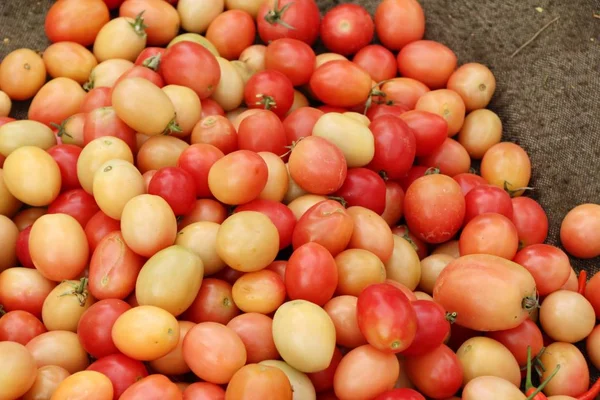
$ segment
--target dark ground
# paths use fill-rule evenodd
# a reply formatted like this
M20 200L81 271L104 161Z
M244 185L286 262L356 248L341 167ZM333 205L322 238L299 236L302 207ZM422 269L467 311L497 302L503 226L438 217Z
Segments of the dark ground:
M490 108L499 114L503 122L505 139L517 142L529 153L533 167L532 185L536 189L531 195L541 203L547 212L551 223L548 242L559 245L559 231L561 220L569 210L579 204L589 202L600 203L600 49L600 15L600 0L420 0L425 10L427 22L426 38L440 41L454 50L462 63L473 61L488 65L496 75L497 89ZM53 1L49 0L0 0L0 59L15 48L26 47L41 51L47 46L43 28L45 14ZM359 3L373 13L378 1L374 0L353 1L317 0L323 11L339 3ZM529 39L544 25L556 17L561 17L514 58L509 57L516 49ZM600 259L586 261L571 259L576 270L586 269L591 275L600 269ZM22 118L26 116L26 104L15 104L13 116Z

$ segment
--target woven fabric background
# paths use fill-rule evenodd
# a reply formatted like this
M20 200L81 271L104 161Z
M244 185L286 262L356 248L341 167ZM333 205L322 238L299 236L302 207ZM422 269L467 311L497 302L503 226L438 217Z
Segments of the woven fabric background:
M497 89L490 108L499 114L503 122L505 139L517 142L529 153L533 167L532 185L535 189L530 195L539 200L549 215L550 223L549 243L559 244L560 221L569 210L579 204L589 202L600 203L600 16L600 0L420 0L425 10L427 23L426 38L442 42L455 51L461 63L475 61L488 65L497 77ZM48 45L43 28L45 15L53 0L0 0L0 59L12 50L23 47L41 51ZM379 0L317 0L323 12L339 3L357 3L363 5L373 14ZM561 17L514 58L509 57L517 48L529 39L544 25L556 17ZM600 269L600 259L586 261L571 259L576 270L586 269L591 275ZM27 104L15 104L12 117L26 118Z

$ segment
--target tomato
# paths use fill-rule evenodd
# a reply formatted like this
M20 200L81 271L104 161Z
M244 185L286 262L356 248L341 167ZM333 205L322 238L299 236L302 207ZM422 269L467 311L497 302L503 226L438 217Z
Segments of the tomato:
M383 173L390 179L397 179L402 177L408 172L412 165L416 152L416 141L415 136L411 128L399 118L389 115L386 115L375 118L371 123L369 128L373 134L375 141L375 153L373 159L367 167L377 172Z
M493 255L478 254L461 257L453 261L445 267L438 277L433 290L434 300L444 307L447 311L457 313L456 323L464 327L481 331L490 331L510 329L517 326L530 316L531 311L537 306L535 280L525 268L511 261Z
M354 225L352 218L341 204L333 200L324 200L309 208L307 212L299 219L294 229L292 237L292 243L295 250L304 244L310 242L315 242L325 247L334 256L343 251L348 245L352 236Z
M226 395L226 399L239 400L244 399L251 393L259 398L267 398L271 396L278 399L287 400L291 400L293 390L290 381L283 370L274 366L258 364L248 364L237 371L233 376L227 388Z
M306 374L311 381L315 390L318 394L318 399L320 399L324 392L328 390L333 389L334 383L334 376L338 366L343 356L340 350L336 347L334 351L334 354L330 364L326 369L313 373L308 373Z
M16 246L15 253L18 260L21 266L28 268L35 268L29 251L29 238L31 229L31 225L19 232L15 245Z
M43 324L37 317L27 311L15 310L4 314L0 319L0 342L5 341L10 341L19 343L25 345L33 338L47 331L46 327Z
M334 381L334 388L336 396L342 399L359 399L373 398L384 392L393 388L400 371L400 365L395 355L380 351L370 345L364 345L352 350L342 358L335 372Z
M274 271L264 269L259 271L249 272L239 277L233 285L232 293L235 304L244 312L255 312L265 314L270 314L276 310L285 300L286 296L286 288L284 283L280 276Z
M257 110L259 111L243 119L238 128L238 145L240 149L258 152L271 152L281 156L287 151L286 146L286 137L285 130L281 121L276 114L268 110Z
M406 388L396 388L398 389L393 389L385 392L374 398L374 400L425 400L425 398L418 392L412 389ZM453 400L453 398L449 400Z
M92 196L82 189L74 189L63 192L49 205L47 214L56 214L60 213L69 215L77 220L81 224L82 228L85 227L88 222L99 210L99 208Z
M13 121L3 125L0 129L0 154L7 157L14 151L23 146L34 146L45 150L56 144L57 140L51 129L37 121L26 120L20 121Z
M286 206L278 202L270 200L257 199L237 207L236 207L235 212L246 211L256 211L265 214L271 220L278 230L279 236L279 248L283 249L289 246L292 241L292 236L296 223L296 219L291 210Z
M193 372L202 379L206 381L219 384L228 383L234 375L246 362L247 357L243 341L232 329L220 324L212 322L202 322L193 327L186 336L183 342L183 355L186 362Z
M181 154L178 161L178 167L186 172L192 177L196 192L195 197L209 197L211 194L208 185L208 178L209 170L215 162L224 156L223 152L213 145L201 143L196 143L184 150Z
M398 180L405 192L411 184L418 179L426 175L439 174L439 171L434 168L430 168L420 165L413 165L410 169L405 176Z
M419 98L415 106L415 110L427 111L441 116L447 121L448 127L448 136L453 136L458 133L463 125L465 117L465 106L463 101L457 93L447 89L438 89L424 94Z
M599 361L598 348L598 335L599 329L594 328L592 332L586 340L586 348L587 354L593 366L600 365Z
M86 369L89 364L88 355L82 347L79 342L77 334L69 331L58 330L44 333L32 339L26 346L35 359L38 368L48 365L53 365L62 367L72 374L79 371Z
M399 353L408 348L414 340L417 329L417 321L415 313L408 298L398 289L388 284L374 284L364 289L358 297L357 308L357 320L360 330L370 345L383 352Z
M352 349L367 343L366 339L360 330L357 320L357 296L343 295L337 296L328 301L323 307L332 320L336 329L336 344ZM321 388L316 389L320 390Z
M458 358L447 346L442 344L435 349L421 356L407 357L404 364L409 378L416 386L420 393L433 398L443 398L451 396L455 394L461 386L463 381L463 372Z
M447 84L448 89L454 90L462 97L465 103L467 111L482 109L488 105L496 89L496 81L492 72L484 65L477 63L466 63L458 68L450 77Z
M515 358L507 348L497 341L486 337L474 337L464 342L457 351L456 354L462 366L463 372L463 383L465 384L474 379L481 376L496 376L504 379L518 386L521 380L521 374L519 366ZM491 358L495 361L494 366L488 362Z
M563 251L556 247L544 244L534 244L524 248L515 255L513 261L523 266L531 273L535 280L539 294L543 296L547 295L561 288L567 281L570 275L571 269L570 263L568 257Z
M129 162L124 160L115 159L103 163L94 175L93 188L94 197L98 205L103 212L110 217L119 220L121 219L123 210L128 201L135 197L146 193L146 185L143 176L135 166ZM116 187L123 188L118 191L113 190Z
M175 215L184 215L193 209L196 198L196 191L194 177L183 168L175 167L166 167L158 170L154 175L148 187L148 194L160 196L168 202Z
M235 317L226 325L237 333L244 343L247 353L247 363L253 363L271 359L278 359L279 355L276 348L273 340L272 325L273 322L271 318L263 314L255 313L246 313Z
M502 133L502 123L498 115L491 111L486 109L479 109L468 114L460 131L458 137L458 141L462 144L473 159L481 159L489 148L501 141Z
M159 47L147 47L139 54L134 63L135 65L144 66L152 70L156 71L160 63L160 60L166 49Z
M90 218L84 229L87 237L90 251L93 253L100 241L111 232L120 230L120 222L109 217L101 211L98 211L95 215Z
M395 104L391 104L380 103L382 104L375 103L371 103L367 110L366 116L369 121L373 121L380 116L389 115L397 117L409 111L407 107L403 105ZM370 122L366 125L369 126Z
M4 215L0 215L0 240L4 243L5 247L0 250L0 271L10 268L15 267L17 263L17 252L16 247L20 234L18 228L14 222Z
M181 19L182 28L186 31L190 32L203 33L208 27L211 21L215 19L218 15L224 11L224 0L219 0L207 3L205 2L199 3L193 0L180 0L175 3L177 3L177 9ZM176 2L171 1L172 5Z
M57 399L64 398L69 398L76 395L81 392L88 393L93 392L92 398L96 400L109 400L113 399L113 389L111 380L103 374L95 371L80 371L64 379L58 386L52 396Z
M201 118L205 118L209 116L214 116L218 115L221 116L225 116L225 112L221 106L217 102L210 98L201 99L202 110L201 111Z
M249 108L262 108L272 111L280 117L284 117L291 107L294 99L294 91L292 81L284 74L276 70L266 70L254 74L247 83L244 90L244 99Z
M383 214L386 204L386 186L385 182L377 173L365 168L350 168L343 184L334 196L342 198L345 203L349 206L362 206L371 210L378 214Z
M418 1L414 0L383 0L378 6L375 13L375 26L377 35L379 39L385 47L391 50L399 50L408 44L415 41L422 39L425 29L425 18L423 10Z
M218 15L210 24L206 33L206 38L214 45L221 56L228 60L233 60L238 58L244 49L253 44L256 34L256 29L252 17L246 12L239 10L229 10Z
M387 262L392 255L394 246L393 241L393 236L390 228L384 220L378 215L369 209L359 206L354 206L347 209L347 213L352 217L354 223L354 227L348 248L355 248L368 250L380 258L383 262Z
M460 186L464 196L474 188L480 185L486 185L487 181L480 176L472 173L459 173L461 174L454 175L453 178ZM513 212L514 210L514 200L513 202Z
M236 129L228 119L221 115L213 115L204 118L195 125L191 135L191 143L194 144L199 143L210 144L216 147L225 154L238 150L238 141Z
M221 78L221 72L218 61L213 54L204 47L196 43L188 41L182 41L168 48L161 58L159 72L167 84L171 84L185 86L194 90L201 100L210 96L216 88ZM188 66L197 66L192 69Z
M531 346L531 357L536 357L542 349L543 343L542 333L537 325L528 318L521 324L514 328L506 330L492 332L488 332L487 336L503 344L513 355L521 367L526 365L527 361L527 348Z
M118 400L125 390L136 382L148 376L148 372L142 362L130 358L122 354L118 353L103 357L91 364L87 370L100 372L105 375L111 380L114 390L113 399Z
M336 338L335 327L331 319L323 309L313 303L303 300L294 300L285 303L276 310L273 320L273 336L276 347L285 362L299 371L307 373L320 371L328 367L333 357Z
M331 8L325 15L321 22L320 31L321 38L326 48L333 52L345 55L353 54L369 44L373 38L375 29L374 23L369 13L361 6L354 4L343 4Z
M137 77L139 78L143 78L151 82L160 88L164 87L164 82L162 78L158 73L151 69L143 66L133 66L122 74L115 82L111 91L111 96L114 89L120 82L126 79Z
M600 223L600 205L594 204L582 204L570 210L564 218L561 224L560 233L561 242L567 252L576 257L585 259L597 257L600 253L600 235L598 235L596 230Z
M466 211L464 221L465 224L472 220L476 216L486 213L495 213L503 215L511 220L513 216L513 206L510 197L507 192L497 187L489 185L479 185L468 192L465 196Z
M88 46L94 43L96 37L103 26L108 23L110 18L108 8L102 0L88 0L82 1L72 0L68 0L64 2L53 4L46 16L45 23L45 33L51 42L63 42L67 41L79 43L84 46ZM86 19L80 17L83 15L92 18L92 22L87 22Z
M70 375L68 371L61 367L52 365L45 366L38 369L35 381L29 390L22 398L24 400L33 400L37 398L50 398L62 381L66 379Z
M318 99L328 105L338 107L350 107L365 103L370 94L372 82L370 75L358 65L346 60L334 60L322 65L316 69L312 75L309 83L311 90Z
M111 333L114 323L119 316L132 307L120 299L108 299L102 300L94 304L83 313L78 323L77 332L81 343L85 350L97 359L119 352L114 344L112 338Z
M346 295L357 296L367 287L372 284L379 283L383 283L386 279L386 273L384 264L375 254L363 249L348 249L338 254L335 258L336 264L338 268L338 286L335 292L339 295Z
M456 68L457 62L457 57L450 49L441 43L429 40L418 40L404 46L398 55L397 59L399 71L402 76L419 80L432 89L439 89L445 87L448 80Z
M556 367L560 364L560 369L557 373L544 389L544 393L549 396L559 395L570 396L578 396L587 391L589 386L590 373L585 358L578 348L569 343L556 342L547 346L544 352L540 358L540 362L544 365L545 369L540 378L542 381L548 379Z
M99 62L105 61L111 59L122 59L134 62L146 46L147 38L143 16L139 13L135 18L123 17L118 17L111 20L104 25L99 32L94 42L93 51Z
M160 374L153 374L137 381L126 389L120 398L122 400L133 400L141 398L148 399L150 398L179 400L183 398L182 393L178 386L165 376Z
M428 156L435 152L443 144L447 137L448 124L445 119L438 115L430 112L425 111L413 110L401 114L400 117L409 127L414 135L416 143L416 157Z
M0 343L0 349L2 356L2 363L0 368L2 388L0 391L0 397L8 399L16 399L25 394L34 384L36 377L36 361L23 345L15 342L6 341Z
M399 78L395 78L381 85L380 90L386 95L385 97L386 101L396 105L401 105L411 110L415 109L416 102L425 94L431 90L427 86L419 81L411 78L401 77Z
M211 278L205 278L194 301L181 317L182 319L191 321L196 323L205 322L217 322L222 324L226 324L233 318L239 314L240 312L233 300L232 293L232 286L223 280Z
M107 107L111 106L111 88L107 87L98 87L90 90L85 96L81 104L79 111L81 113L87 113L92 111L98 108Z
M256 18L259 36L264 43L268 43L277 39L284 38L290 38L300 40L312 46L319 35L320 17L319 10L316 3L312 0L269 0L264 2L258 11Z
M355 55L352 61L368 72L371 77L374 81L379 82L394 78L397 73L397 65L395 57L391 51L380 45L368 45L361 48Z
M243 101L244 93L244 79L237 70L235 64L236 61L231 62L221 57L217 57L221 73L221 77L216 89L212 94L212 99L216 101L224 110L231 111L240 107Z
M267 47L265 53L265 67L266 69L279 71L289 78L294 86L300 86L308 83L315 68L316 58L315 53L310 46L300 40L288 38L283 38L272 41Z
M164 374L171 375L181 375L190 372L190 370L183 358L182 347L184 339L188 331L196 324L189 321L179 321L180 333L180 338L176 348L166 355L158 359L151 361L149 364L153 371Z
M595 325L596 318L593 307L589 301L582 295L576 292L565 290L558 290L548 295L544 300L540 308L540 321L543 331L551 338L560 342L575 343L585 339L592 331Z
M119 12L120 17L136 18L139 14L143 12L143 21L145 26L144 30L147 36L147 44L152 46L159 45L165 45L173 39L178 34L180 22L180 18L175 8L166 2L157 0L129 0L121 5Z
M44 301L42 309L42 319L46 327L50 330L60 330L76 332L78 322L81 316L96 300L89 293L87 282L87 278L83 278L79 281L75 280L63 281L50 292Z
M518 239L518 235L513 223L506 216L496 213L485 213L477 216L470 220L465 226L460 236L459 245L461 255L476 254L490 254L512 260L518 249L519 244Z
M61 189L65 191L73 189L77 189L81 187L77 176L77 162L82 149L78 146L70 144L61 144L50 147L47 151L56 162L59 167L61 175Z
M32 207L24 209L19 212L13 217L13 221L17 228L21 231L30 226L42 215L46 214L47 209L43 207Z
M84 147L84 127L86 114L80 112L62 121L62 122L59 128L54 128L56 129L55 133L57 142L58 143L60 138L60 144L72 144L80 147Z
M433 254L426 257L421 260L421 275L418 287L427 294L433 294L433 288L438 277L441 272L449 263L456 258L447 254Z
M93 54L83 46L77 43L71 42L59 42L49 46L43 53L43 58L48 74L53 78L62 77L69 78L80 84L84 84L87 80L93 68L97 65L97 61Z
M54 289L56 283L49 280L42 276L36 269L20 268L9 268L0 273L0 302L6 311L22 310L30 313L41 319L41 314L43 303L48 294Z
M125 73L133 68L134 65L132 61L118 58L113 59L109 59L99 63L92 71L89 79L83 87L87 90L103 87L112 88L117 80Z
M450 333L450 323L452 316L447 315L444 309L438 304L432 301L424 300L415 300L411 304L415 314L417 327L414 339L409 347L402 351L403 356L420 356L434 350L443 343L446 338Z
M548 233L548 228L549 224L547 215L538 202L530 198L524 197L516 197L511 199L513 208L513 212L512 221L516 228L518 233L520 244L525 246L542 243L546 240Z
M399 221L403 214L404 191L399 183L391 181L385 183L386 187L385 206L384 211L381 215L384 220L391 226L395 225Z
M510 191L511 197L520 196L524 191L523 189L528 185L531 175L531 163L527 154L523 148L516 144L508 142L501 142L491 147L484 156L481 163L481 176L491 184Z
M435 174L422 177L414 181L406 191L404 205L404 213L407 224L411 232L421 239L428 243L441 243L450 239L455 235L462 225L465 213L465 201L459 185L451 178L444 175Z
M11 100L26 100L32 98L40 89L45 84L46 78L46 69L42 57L32 50L28 49L17 49L7 54L0 65L0 86L3 92L8 95Z
M187 400L221 400L225 399L225 390L219 386L215 384L207 382L195 382L190 385L184 390L183 394L183 398Z

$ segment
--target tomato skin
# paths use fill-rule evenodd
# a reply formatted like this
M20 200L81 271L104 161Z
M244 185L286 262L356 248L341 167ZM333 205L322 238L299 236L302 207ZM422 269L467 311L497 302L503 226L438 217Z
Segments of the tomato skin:
M64 191L81 188L77 175L77 161L82 150L82 148L78 146L70 144L58 144L48 149L47 151L58 164L61 174L61 189Z
M333 196L342 197L349 207L354 206L362 206L371 210L378 214L383 214L386 204L386 182L375 172L366 168L349 168L347 174L346 178L338 191Z
M412 42L422 39L425 31L425 16L422 8L417 0L384 0L378 6L375 13L375 24L377 35L385 47L393 51L398 50Z
M507 192L495 186L484 184L486 185L480 185L472 189L465 196L466 211L464 221L465 225L475 217L485 213L497 213L503 215L511 220L513 216L513 208L510 196Z
M252 76L246 84L244 90L244 98L245 102L249 108L264 108L273 112L282 119L290 109L293 103L294 97L294 90L292 82L287 76L280 72L275 70L266 70L257 73Z
M353 54L369 44L373 38L375 28L374 23L369 13L361 6L354 4L341 4L330 9L325 15L321 22L320 31L321 38L326 48L331 51L343 55L348 55Z
M80 223L82 227L85 227L88 222L99 210L93 196L82 189L72 189L61 194L49 205L47 213L52 214L61 213L69 215L76 219Z
M545 244L534 244L523 248L514 256L513 261L519 264L528 270L535 279L538 292L542 296L547 295L561 288L567 281L570 275L571 269L569 258L562 250L557 247Z
M100 241L111 232L120 230L120 222L109 217L101 211L99 211L89 219L84 229L87 237L90 250L93 253Z
M29 250L29 238L32 224L21 231L19 233L16 244L16 255L20 265L26 268L35 268Z
M312 131L317 121L324 113L324 112L318 109L310 107L302 107L291 112L283 121L283 125L286 133L287 143L288 146L299 140L300 138L310 136L312 135Z
M370 94L372 81L370 75L358 65L346 60L335 60L326 63L317 68L312 75L309 84L311 90L318 99L328 105L338 107L349 107L356 106L365 102Z
M597 257L600 253L600 236L598 228L600 225L600 205L587 203L589 204L582 204L569 211L562 221L560 231L560 240L566 251L573 256L585 259Z
M361 67L370 74L371 78L376 82L380 82L385 80L394 78L397 74L397 66L396 59L392 52L386 48L380 45L367 45L359 50L354 57L352 61Z
M414 160L416 152L416 141L415 136L412 130L405 122L398 118L390 115L384 115L373 119L369 127L373 134L375 141L375 154L373 159L367 167L377 172L384 172L389 179L398 179L404 176L410 169Z
M460 185L462 192L464 196L474 188L480 185L487 185L487 181L485 179L478 175L470 173L462 173L454 176L453 175L453 179ZM513 207L514 209L514 202Z
M425 111L413 110L402 114L400 117L412 130L416 141L416 156L420 157L430 155L443 144L447 136L448 125L445 119L438 115Z
M196 190L196 197L210 197L211 193L208 184L208 174L211 166L218 160L224 156L223 152L213 145L201 143L196 143L185 149L181 154L176 165L190 174L193 178Z
M287 264L285 274L285 284L288 297L293 300L300 299L307 300L321 306L331 299L337 286L338 280L338 273L337 266L333 257L326 248L315 242L309 242L297 248L292 254Z
M213 278L207 278L202 281L200 289L194 301L181 317L182 320L191 321L195 323L208 322L215 322L225 324L241 313L233 300L232 293L232 285L222 280Z
M47 13L45 21L45 29L46 35L51 42L70 41L78 43L84 46L88 46L94 43L96 36L100 30L110 19L108 7L102 0L68 0L55 3ZM84 14L86 18L80 18Z
M0 273L0 302L6 311L21 310L26 311L41 319L44 300L57 284L42 276L36 269L32 269L15 267L16 268L9 268Z
M467 173L471 166L471 160L467 151L458 141L450 138L446 138L443 143L427 156L421 157L419 159L419 164L433 168L438 168L441 173L452 177L453 176L462 173Z
M216 147L225 154L228 154L238 150L238 141L236 129L230 121L223 115L214 115L210 116L204 117L195 125L191 135L191 144L201 143L210 144Z
M420 40L411 43L402 48L397 57L398 67L401 75L407 77L419 80L432 89L439 89L445 87L447 81L456 68L457 62L457 58L453 51L444 45L438 42L427 40Z
M425 354L441 345L450 333L450 323L447 319L445 310L438 304L432 301L426 300L416 300L411 303L416 315L417 327L415 338L409 347L401 352L404 356L417 356Z
M221 71L216 58L211 52L201 45L190 41L181 41L169 47L162 56L159 68L159 72L167 84L172 85L179 85L188 87L194 90L201 100L210 96L216 88L221 78ZM196 66L192 69L190 66Z
M293 247L296 249L308 242L315 242L327 248L334 257L345 249L350 241L354 227L354 223L351 216L347 212L345 208L338 202L333 200L325 200L316 204L309 209L304 214L298 221L294 229L292 240Z
M444 175L435 174L422 177L414 181L406 191L404 205L404 213L407 224L411 232L421 239L428 243L442 243L452 238L458 231L462 225L465 213L465 201L459 185L451 178Z
M85 119L83 133L83 141L85 146L96 138L107 136L114 136L124 141L135 154L136 146L136 133L134 129L125 124L117 115L113 107L103 107L92 110L86 114Z
M396 225L403 215L404 191L399 183L392 181L388 181L384 183L386 187L385 206L384 211L381 215L383 219L387 222L390 227Z
M316 40L319 34L319 28L321 20L319 10L314 0L268 0L263 4L259 10L256 18L259 36L265 44L280 38L291 38L300 40L312 46ZM286 27L286 25L293 27L293 29Z
M515 358L521 367L526 365L527 361L527 347L531 345L531 357L536 357L544 347L542 333L539 327L531 319L527 319L515 328L500 331L488 332L486 336L498 341L508 348Z
M5 341L10 341L19 343L25 345L33 338L47 331L47 330L43 323L35 316L27 311L15 310L4 314L0 319L0 342Z
M404 364L409 378L415 385L421 394L434 398L444 398L452 396L458 391L462 384L463 380L463 373L461 365L455 353L448 347L442 344L441 346L421 356L411 357L407 357Z
M308 83L315 68L316 58L315 53L310 46L300 40L287 38L280 38L268 44L265 54L265 65L266 69L276 70L286 75L291 81L294 86L300 86Z
M184 215L191 211L194 205L196 198L196 189L193 176L184 169L177 167L166 167L158 170L154 175L148 187L148 193L154 195L160 196L167 201L176 215Z
M277 114L268 110L257 110L257 112L244 118L238 128L238 148L244 150L250 150L258 153L264 151L274 153L280 157L288 151L286 147L287 141L284 126Z
M420 393L412 389L406 388L399 388L397 389L393 389L385 392L374 398L373 400L427 400Z
M122 354L116 353L99 359L90 365L86 370L96 371L105 375L111 380L114 389L113 398L115 400L119 399L125 390L136 382L148 375L148 371L141 361L134 360Z
M409 300L400 289L385 283L371 285L364 289L358 297L357 308L357 320L360 330L370 344L380 351L398 353L408 348L414 340L417 329L417 318Z
M520 243L524 246L535 244L543 243L546 239L548 235L549 223L546 213L539 203L529 197L516 197L511 199L513 211L512 221L517 230Z
M233 60L238 59L242 51L253 44L256 34L256 30L253 18L246 12L241 10L231 9L218 15L210 24L206 33L206 38L215 46L222 57L228 60Z
M235 212L246 211L255 211L263 213L271 220L278 230L279 236L279 248L283 249L289 246L292 242L292 237L296 222L296 218L290 209L282 203L276 201L263 199L256 199L252 201L236 207Z
M217 102L210 98L201 99L202 111L201 115L203 119L207 117L216 115L225 116L225 112L221 106Z
M77 329L77 333L81 344L85 350L97 359L113 354L119 353L112 339L111 332L115 321L120 315L131 308L129 304L121 300L115 299L105 299L94 304L84 312L79 321Z

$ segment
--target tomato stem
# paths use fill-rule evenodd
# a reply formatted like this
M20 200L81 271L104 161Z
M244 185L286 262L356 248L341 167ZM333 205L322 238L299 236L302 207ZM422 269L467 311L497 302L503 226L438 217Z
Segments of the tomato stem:
M285 5L280 9L279 6L279 0L274 1L273 9L269 10L266 14L264 18L270 25L279 24L286 28L292 30L297 29L283 20L284 13L295 3L292 2Z
M445 317L445 318L450 324L454 324L457 318L458 314L457 312L446 312Z
M157 71L159 67L162 55L160 54L156 54L156 55L149 57L143 61L142 65L152 70Z
M441 172L440 169L437 167L430 167L425 171L425 175L441 174L439 173Z
M270 96L266 96L262 94L257 94L256 97L260 99L260 100L255 103L255 105L259 106L263 105L265 110L270 110L275 107L277 106L277 104L274 98Z
M76 283L70 283L73 289L62 294L59 297L74 295L78 300L81 307L85 306L87 300L88 294L87 288L88 282L88 278L83 277L78 284Z
M511 198L516 197L519 192L529 190L534 190L534 188L532 187L522 187L514 189L510 189L509 186L512 186L509 182L505 181L504 182L503 186L505 191L509 194Z
M177 124L175 116L169 123L165 129L162 133L164 135L169 135L174 132L179 133L183 132L182 131L181 127Z
M92 72L89 77L87 82L83 84L83 89L87 92L88 92L94 88L94 75Z
M527 311L530 312L537 308L539 308L539 297L537 294L537 290L534 295L524 297L522 301L522 308Z
M58 130L56 135L59 137L66 136L70 138L72 138L72 136L66 132L65 126L69 118L67 118L62 124L50 123L50 126Z
M348 204L346 200L342 197L336 196L328 196L329 199L339 202L344 208L346 208Z
M415 243L410 237L408 233L409 233L408 227L405 225L401 225L397 226L400 228L404 228L405 230L404 234L401 237L405 240L410 243L414 250L418 253L419 249L417 245Z
M136 17L134 21L134 22L129 23L130 25L134 30L137 35L141 37L145 37L146 35L145 29L149 26L144 25L144 20L143 15L145 11L146 10L142 10Z
M578 281L578 293L584 295L586 287L587 279L587 273L584 269L579 272Z
M538 393L539 395L545 387L554 377L558 372L561 366L562 365L558 364L549 377L539 385L539 387L529 394L526 400L542 400L547 399L545 395L537 397Z
M532 357L531 346L527 345L527 362L526 377L525 388L527 392L530 388L533 388L532 379Z

